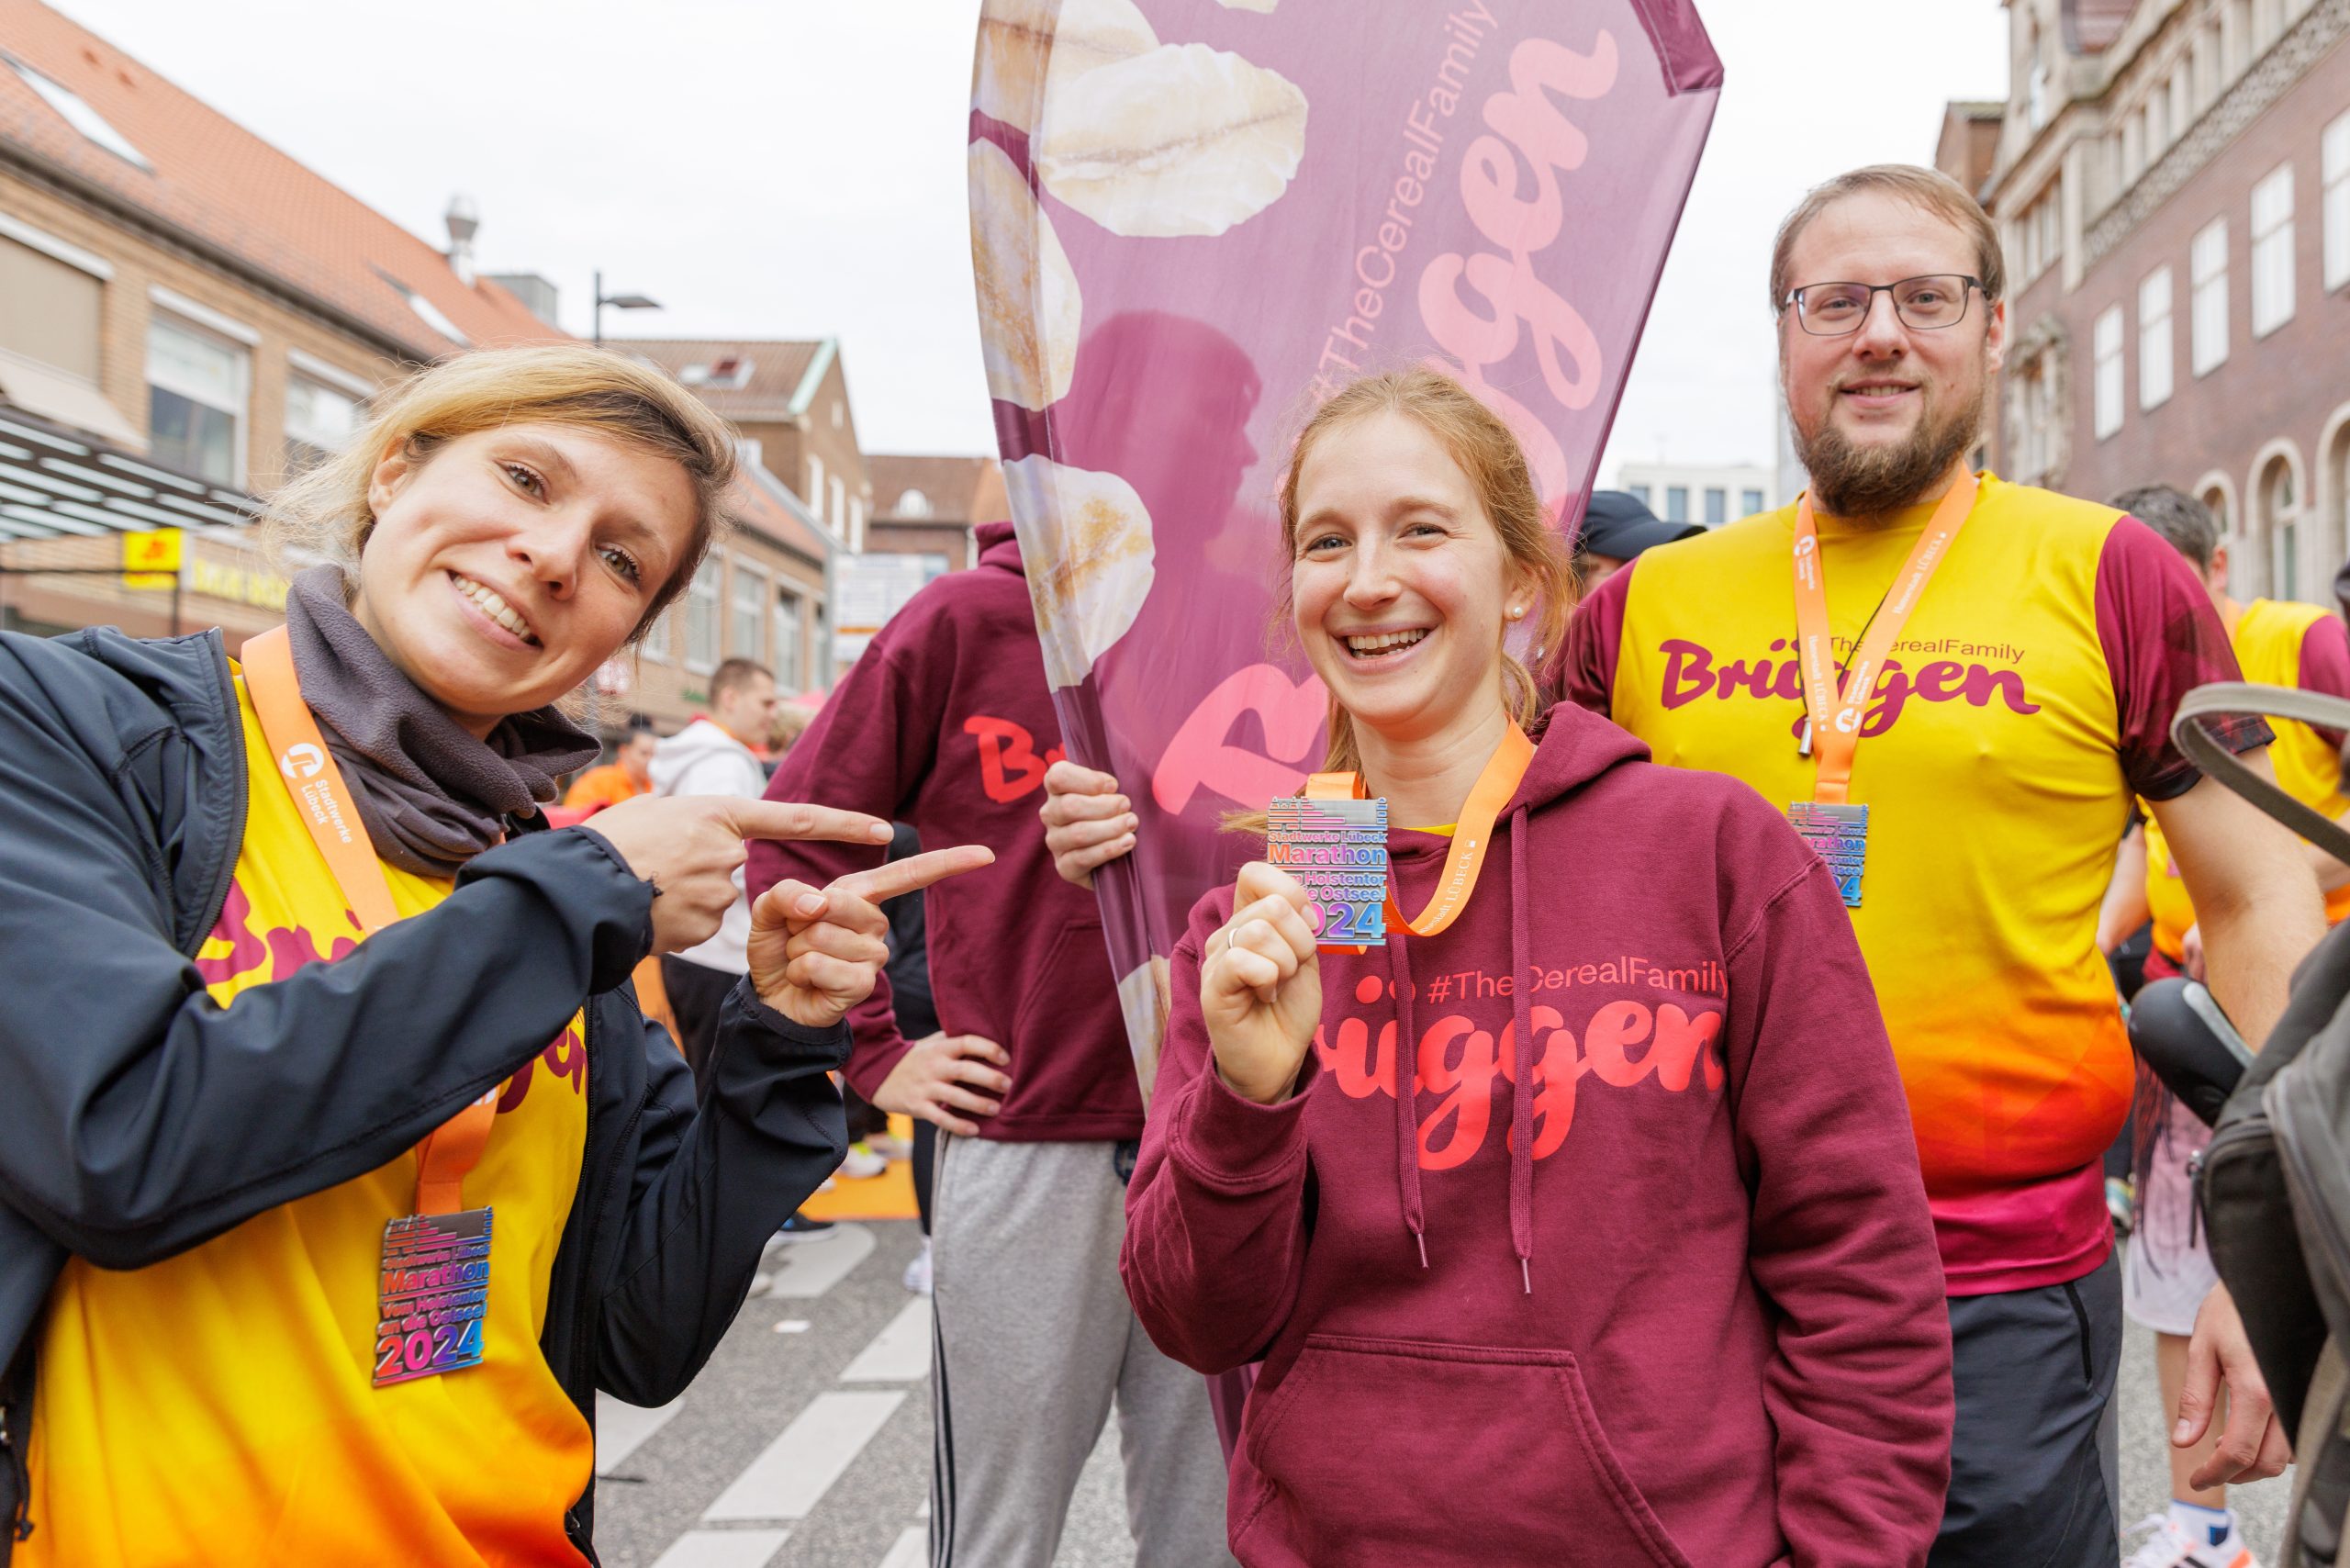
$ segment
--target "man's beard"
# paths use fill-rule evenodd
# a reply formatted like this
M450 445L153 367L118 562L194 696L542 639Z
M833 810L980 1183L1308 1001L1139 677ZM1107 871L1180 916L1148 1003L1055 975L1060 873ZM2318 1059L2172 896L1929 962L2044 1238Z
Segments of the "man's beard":
M1860 446L1833 423L1832 409L1808 438L1798 425L1793 431L1799 457L1807 469L1814 503L1831 515L1847 520L1878 519L1915 504L1976 442L1987 399L1989 380L1986 374L1971 399L1939 417L1930 398L1910 434L1891 445Z

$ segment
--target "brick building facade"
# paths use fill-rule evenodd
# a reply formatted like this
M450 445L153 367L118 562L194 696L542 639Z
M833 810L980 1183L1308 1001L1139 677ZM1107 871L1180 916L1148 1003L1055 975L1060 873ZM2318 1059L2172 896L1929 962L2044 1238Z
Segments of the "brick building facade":
M2225 520L2236 592L2331 602L2331 578L2350 554L2350 0L2011 0L2013 75L1988 172L1977 187L2001 230L2009 265L2009 353L1990 445L1991 465L2007 476L2100 499L2133 485L2164 480L2204 497ZM1942 162L1962 179L1980 169L1975 106L1957 105L1945 127Z

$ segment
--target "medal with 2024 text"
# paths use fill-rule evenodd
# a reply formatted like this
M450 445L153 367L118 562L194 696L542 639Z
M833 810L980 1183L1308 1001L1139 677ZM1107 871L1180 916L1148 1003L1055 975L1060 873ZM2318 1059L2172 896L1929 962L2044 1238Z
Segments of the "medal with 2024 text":
M1384 946L1386 938L1385 905L1388 881L1387 803L1384 799L1315 799L1281 798L1269 807L1268 856L1270 863L1298 879L1314 906L1309 915L1320 946Z
M1869 829L1870 806L1849 801L1849 786L1863 719L1878 672L1973 508L1979 486L1972 473L1963 475L1942 498L1865 631L1839 690L1833 667L1829 610L1817 528L1808 494L1799 503L1794 532L1793 562L1799 656L1807 709L1799 755L1818 761L1813 800L1790 803L1787 819L1830 868L1847 908L1860 908Z

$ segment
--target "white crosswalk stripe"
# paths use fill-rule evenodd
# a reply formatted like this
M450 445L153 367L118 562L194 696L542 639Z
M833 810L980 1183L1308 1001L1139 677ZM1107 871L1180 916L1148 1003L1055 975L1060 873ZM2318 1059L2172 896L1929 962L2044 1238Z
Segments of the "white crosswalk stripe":
M655 1563L653 1568L763 1568L789 1537L787 1529L737 1529L733 1530L693 1530L681 1537Z
M927 1561L928 1533L926 1527L911 1527L901 1533L878 1568L920 1568Z
M931 1300L918 1295L843 1370L839 1380L845 1383L911 1382L926 1376L931 1367L932 1341Z
M811 1403L707 1509L705 1521L803 1519L905 1398L903 1391L825 1392Z
M872 1232L863 1225L842 1222L830 1233L816 1239L784 1243L775 1250L770 1295L803 1300L821 1296L833 1288L873 1251L876 1244Z
M599 1391L596 1402L596 1473L599 1476L611 1476L641 1445L676 1417L682 1405L683 1396L657 1408L647 1408L628 1404Z

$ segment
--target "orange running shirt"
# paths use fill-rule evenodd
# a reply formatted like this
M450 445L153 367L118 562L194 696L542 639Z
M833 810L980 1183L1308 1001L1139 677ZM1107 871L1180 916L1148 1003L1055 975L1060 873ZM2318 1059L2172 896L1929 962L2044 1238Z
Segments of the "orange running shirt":
M2224 632L2200 582L2157 534L2111 510L1985 476L1975 509L1878 676L1853 765L1851 801L1871 808L1862 905L1852 913L1904 1081L1951 1294L1972 1294L2051 1285L2093 1271L2111 1249L2098 1160L2124 1121L2134 1067L2095 925L2133 795L2171 799L2200 777L2167 740L2176 701L2197 683L2236 676ZM1747 781L1778 807L1812 798L1816 767L1796 749L1803 714L1791 561L1795 509L1791 506L1649 552L1601 587L1575 616L1565 652L1570 694L1646 740L1658 762L1724 772ZM1920 506L1874 530L1819 518L1820 542L1839 672L1932 512ZM2239 749L2267 738L2253 720L2223 732Z
M562 803L566 808L605 808L650 792L649 785L641 789L617 762L589 769L578 778L565 795Z
M2229 633L2244 680L2350 698L2350 631L2338 614L2322 607L2296 602L2259 599L2242 606ZM2271 757L2281 789L2332 820L2350 811L2350 798L2342 793L2342 734L2290 721L2276 721ZM2197 920L2183 880L2178 875L2159 825L2149 815L2145 828L2147 896L2154 946L2176 966L2183 960L2183 941ZM2350 884L2327 895L2327 919L2331 925L2350 916Z
M52 1288L40 1344L29 1459L32 1535L16 1548L18 1568L107 1568L179 1564L456 1565L578 1563L563 1517L586 1488L594 1464L592 1433L539 1350L554 1259L585 1156L587 1063L581 1018L507 1083L483 1157L464 1182L466 1204L494 1208L486 1360L477 1367L379 1389L372 1385L380 1244L386 1222L413 1211L418 1163L412 1151L357 1179L264 1212L203 1245L151 1267L116 1272L72 1260ZM195 962L219 1006L307 964L344 956L361 935L285 789L239 680L252 799L229 903ZM431 909L451 887L384 868L403 917ZM254 1105L252 1115L301 1114L301 1106Z

